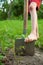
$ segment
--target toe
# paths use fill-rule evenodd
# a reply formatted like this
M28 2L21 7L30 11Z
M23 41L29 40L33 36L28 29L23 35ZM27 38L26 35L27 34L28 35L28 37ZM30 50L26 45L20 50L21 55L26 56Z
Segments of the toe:
M28 38L25 38L24 42L28 42Z

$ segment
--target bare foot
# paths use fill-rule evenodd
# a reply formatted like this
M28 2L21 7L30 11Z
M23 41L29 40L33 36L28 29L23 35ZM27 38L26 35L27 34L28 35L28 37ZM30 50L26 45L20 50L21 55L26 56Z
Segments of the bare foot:
M28 35L27 39L26 37L24 41L27 42L31 42L37 40L37 36L35 34L31 33L32 34Z

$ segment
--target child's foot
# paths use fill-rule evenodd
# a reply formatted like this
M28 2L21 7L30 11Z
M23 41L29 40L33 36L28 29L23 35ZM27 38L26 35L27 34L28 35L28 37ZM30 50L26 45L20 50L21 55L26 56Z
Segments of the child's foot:
M27 42L31 42L37 40L37 36L35 34L31 33L27 38L26 37L24 41Z

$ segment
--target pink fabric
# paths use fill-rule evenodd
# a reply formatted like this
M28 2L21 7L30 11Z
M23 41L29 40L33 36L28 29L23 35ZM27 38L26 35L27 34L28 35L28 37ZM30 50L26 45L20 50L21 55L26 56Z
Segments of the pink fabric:
M39 8L41 3L41 0L29 0L29 4L32 2L36 2L37 4L38 9Z

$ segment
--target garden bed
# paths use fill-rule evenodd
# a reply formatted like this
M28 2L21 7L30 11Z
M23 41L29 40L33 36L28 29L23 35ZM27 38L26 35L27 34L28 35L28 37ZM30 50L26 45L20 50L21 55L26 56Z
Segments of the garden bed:
M4 64L7 65L8 64L8 65L43 65L43 50L39 50L39 49L35 48L35 53L34 56L15 56L14 57L11 55L11 52L10 52L10 55L9 58L7 57L7 59L9 59L10 58L10 60L6 60L6 62ZM11 59L11 58L13 58ZM10 61L8 62L8 61ZM11 56L11 57L10 57ZM10 62L10 63L9 62ZM13 63L12 63L13 62ZM7 63L7 64L6 63ZM9 64L8 63L9 63Z

